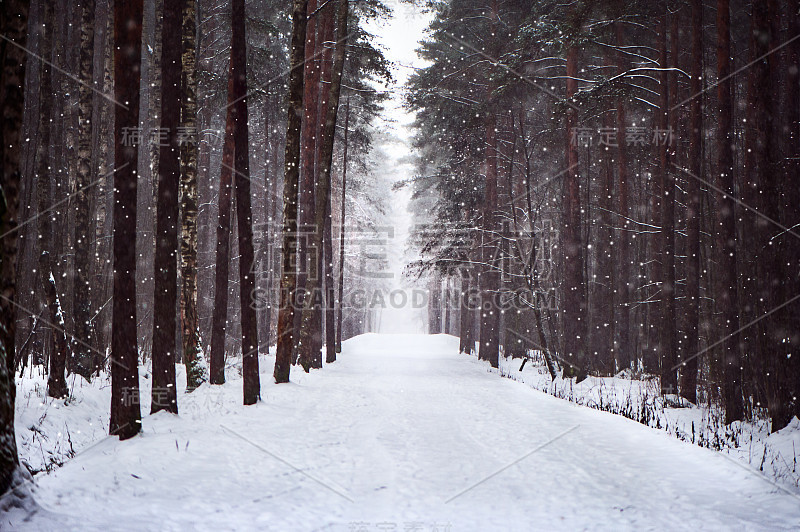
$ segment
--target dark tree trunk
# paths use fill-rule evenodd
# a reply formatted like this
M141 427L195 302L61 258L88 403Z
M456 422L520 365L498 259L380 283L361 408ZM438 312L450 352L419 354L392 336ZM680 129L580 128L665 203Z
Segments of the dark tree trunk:
M630 266L633 260L632 245L630 237L629 189L628 180L628 159L627 148L624 142L618 142L617 161L619 212L622 221L622 225L615 240L617 242L619 275L618 276L619 310L619 320L616 328L619 332L619 346L617 357L619 369L623 366L630 367L637 357L631 342L630 327L631 302L630 297L631 270ZM617 132L624 132L626 127L625 101L620 97L615 102L616 110L616 124ZM622 31L622 24L618 22L615 25L616 43L617 47L623 46ZM617 56L617 67L619 74L625 70L626 64L623 53L619 52Z
M324 312L326 359L326 363L331 363L336 360L335 297L335 289L333 279L332 207L331 195L329 195L326 205L326 214L325 219L322 269L324 273L325 299ZM322 49L322 62L320 72L321 83L320 88L320 112L324 112L327 107L331 89L332 59L334 47L334 27L335 17L334 4L329 2L322 7L320 13L320 41L319 45ZM322 143L317 143L317 164L321 164L322 157L321 153ZM318 130L318 138L321 138L324 128L324 124L320 122Z
M303 65L304 83L304 111L301 138L301 161L299 197L299 236L297 256L298 271L297 286L299 303L305 306L304 298L312 295L307 287L308 279L313 276L319 276L319 255L323 250L312 247L313 235L317 229L313 226L315 219L315 186L317 178L316 159L320 117L319 101L320 91L320 77L317 40L317 10L318 4L317 0L308 0L307 9L307 23L304 53L305 61ZM307 336L301 328L295 348L298 364L318 367L319 352L316 350L319 331L308 331ZM301 327L302 313L298 312L293 319L295 328ZM311 339L312 344L303 344L305 338ZM309 326L317 327L316 319Z
M284 164L284 184L283 199L284 203L282 241L282 269L280 291L280 301L277 332L277 341L274 377L276 383L287 383L289 379L295 331L294 326L296 281L295 249L297 241L297 201L300 162L301 128L302 123L304 78L302 66L305 58L305 40L307 20L306 11L308 0L294 0L292 8L292 31L290 49L290 68L288 91L287 129Z
M75 256L75 272L73 288L73 307L76 341L72 342L73 360L71 366L78 373L87 379L99 368L94 367L95 358L89 347L92 343L90 322L91 296L90 268L91 234L89 195L89 187L92 174L92 125L93 93L91 89L93 80L95 0L86 0L81 3L80 46L79 59L81 84L78 85L78 137L75 208L75 232L74 236Z
M489 361L492 367L499 367L499 342L500 308L494 303L499 291L499 276L498 272L496 236L497 182L497 154L496 121L494 114L490 109L485 120L486 144L485 154L486 176L485 193L483 215L483 239L482 254L483 270L480 277L481 295L481 319L479 357L483 360Z
M664 133L670 125L670 76L666 70L661 70L661 79L659 127L666 138L659 138L659 168L661 184L661 269L662 274L660 288L661 298L658 326L660 337L658 344L658 352L660 356L661 394L677 394L677 376L676 361L677 339L675 301L675 270L674 201L675 189L674 174L669 167L669 133ZM662 16L660 42L660 64L663 69L667 69L667 14ZM673 34L670 38L675 42L678 35Z
M566 158L567 168L565 173L564 194L564 234L563 238L564 250L564 275L562 313L562 324L564 339L564 361L571 365L565 369L565 376L575 377L579 381L585 379L587 372L585 353L586 329L586 296L584 280L584 258L581 235L581 211L577 148L572 141L572 131L577 125L576 111L570 107L567 111L566 126ZM567 50L567 89L566 96L569 101L577 91L577 52L573 46Z
M795 184L788 186L800 173L800 68L800 40L796 40L787 48L787 89L786 118L788 125L786 164L783 181L785 188L785 209L783 225L787 227L797 227L800 222L800 188ZM800 418L800 336L795 328L795 333L789 336L789 346L792 351L788 361L786 397L790 399L787 410L787 417L794 415ZM787 272L795 272L787 281L787 293L800 294L800 243L790 235L782 235L787 241ZM800 35L800 2L796 0L789 0L787 8L788 36ZM800 323L800 307L796 304L788 309L785 318L790 325Z
M41 37L40 54L48 60L40 62L39 121L39 137L36 147L36 194L38 209L37 227L39 250L39 256L37 265L39 280L45 304L46 317L44 321L50 328L52 340L52 348L49 359L48 396L58 398L66 396L68 392L65 377L66 354L67 347L64 335L64 315L60 308L50 252L54 243L53 222L57 214L51 208L52 176L54 162L50 156L51 135L54 120L53 109L53 79L52 64L49 59L53 51L55 22L54 6L49 3L44 3L44 30Z
M242 342L243 401L245 405L255 404L260 398L260 382L258 368L258 347L256 311L253 298L255 294L255 277L252 220L252 200L250 191L249 148L246 59L245 8L244 0L233 0L232 5L233 14L231 60L232 66L235 133L235 171L237 227L240 271L239 277Z
M613 202L613 188L614 180L613 159L611 150L605 150L602 163L602 178L600 186L599 211L599 224L598 235L599 245L597 251L597 269L598 273L594 282L594 296L596 311L595 333L593 336L594 350L599 352L600 356L598 362L602 364L604 373L616 373L619 369L616 357L614 307L615 303L614 276L614 265ZM607 112L603 118L603 126L610 129L613 117Z
M315 214L313 240L313 249L323 250L325 219L327 212L327 205L330 201L331 177L335 131L340 96L341 82L347 43L347 30L348 2L344 0L337 0L337 43L334 54L334 62L332 68L330 96L325 113L324 128L320 139L321 143L319 172L315 195ZM320 293L321 279L318 271L316 276L308 276L306 287L307 295L303 310L302 319L300 349L300 361L305 371L309 371L313 360L305 350L310 346L314 348L321 343L321 338L315 339L313 335L321 335L321 323L313 323L317 320L321 320L321 313L314 310L322 304L323 294Z
M718 296L718 307L722 312L722 323L725 336L730 336L723 344L724 383L723 388L727 424L743 418L743 404L741 376L741 355L738 335L739 323L735 204L732 198L734 193L733 156L732 88L730 78L730 19L729 0L717 0L717 52L718 78L717 95L719 103L719 113L717 143L718 161L718 187L725 192L726 196L718 195L717 219L717 239L719 250L719 266L716 272L721 291Z
M224 370L228 307L228 280L229 274L232 192L231 188L232 172L234 168L234 134L235 126L234 117L233 92L234 77L233 62L231 62L228 83L228 105L226 111L226 122L222 162L220 173L219 206L217 233L215 282L215 293L213 310L209 373L209 383L214 384L224 384L225 380Z
M135 436L141 429L141 415L139 405L139 388L136 316L136 249L137 147L124 144L122 136L123 128L130 132L139 126L139 94L143 8L141 0L118 1L114 1L114 94L116 102L125 102L125 106L117 104L115 108L115 129L114 220L113 255L114 272L112 341L111 350L112 397L109 433L125 439Z
M700 181L690 175L687 180L686 243L686 292L684 310L686 323L681 372L681 396L693 403L697 403L697 381L699 344L700 324L700 226L701 198ZM702 87L703 21L703 9L702 0L691 0L692 34L690 80L690 94L694 96L700 94ZM690 102L690 120L688 164L688 171L695 176L701 177L703 165L701 160L703 136L702 96L696 96Z
M0 45L0 98L3 119L0 128L0 158L2 162L2 193L0 197L0 418L0 441L4 442L0 447L0 497L6 497L8 492L15 487L16 479L20 473L14 426L15 402L16 393L14 375L16 319L16 286L18 226L21 149L20 136L24 106L24 99L27 28L29 5L28 0L12 0L5 3L0 11L0 30L6 39Z
M470 300L471 289L470 282L470 274L468 268L463 268L461 278L461 291L459 299L460 311L460 341L459 352L464 353L471 354L474 342L472 338L472 314Z
M181 93L182 10L180 1L166 1L163 8L161 69L162 73L161 116L161 127L167 136L166 142L161 142L158 171L156 234L156 245L154 265L155 279L152 360L152 391L151 414L164 409L174 414L178 412L175 379L175 354L177 327L176 307L178 303L177 282L178 224L180 168L180 149L178 131L180 125Z

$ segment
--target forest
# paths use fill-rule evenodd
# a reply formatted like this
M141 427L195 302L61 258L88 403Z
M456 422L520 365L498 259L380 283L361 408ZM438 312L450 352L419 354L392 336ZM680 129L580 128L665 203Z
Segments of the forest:
M310 516L298 517L306 487L289 483L267 496L288 504L269 530L300 530L349 525L350 530L532 529L517 499L539 479L519 473L509 489L505 528L492 522L490 504L467 505L469 491L507 468L497 434L520 436L546 472L558 462L537 451L553 442L567 468L587 453L609 452L626 431L665 431L677 442L641 444L663 453L663 462L621 464L648 482L665 474L669 454L720 452L775 487L737 483L710 455L692 454L676 470L701 477L697 499L728 485L759 493L745 502L727 501L734 517L686 510L680 525L667 507L646 509L643 491L630 504L657 528L770 525L747 512L770 509L777 527L800 526L796 500L800 494L800 177L800 0L290 0L0 0L0 75L2 175L0 217L0 521L29 530L82 529L81 493L62 507L58 493L96 477L77 477L79 464L100 468L109 452L120 457L113 474L140 479L132 461L169 452L207 452L181 486L199 483L214 507L223 490L199 464L224 460L229 451L214 439L224 436L244 464L262 451L328 496ZM435 507L401 464L432 462L433 483L488 474L472 446L467 468L456 474L442 464L441 446L459 450L467 437L498 455L498 471ZM202 512L159 523L129 509L119 529L257 528L256 521L203 521ZM557 528L609 529L641 523L613 513L582 522L568 504L555 504L563 522L535 514ZM362 444L370 471L349 477L326 451L353 431L364 437L337 450L357 456ZM528 395L531 389L638 422L631 427L593 413L575 414ZM333 509L373 485L388 494L362 513ZM529 417L528 407L548 413L540 428L556 437L536 447L537 417ZM564 495L576 504L616 505L596 493ZM109 512L129 504L108 477ZM274 450L279 447L307 454L308 468ZM600 443L567 444L591 426ZM109 527L102 513L84 522L89 529ZM495 375L521 382L509 396ZM237 465L237 487L250 482L246 465ZM389 460L394 481L378 479ZM14 520L14 510L41 520ZM457 421L436 417L440 407ZM269 468L258 476L282 478Z

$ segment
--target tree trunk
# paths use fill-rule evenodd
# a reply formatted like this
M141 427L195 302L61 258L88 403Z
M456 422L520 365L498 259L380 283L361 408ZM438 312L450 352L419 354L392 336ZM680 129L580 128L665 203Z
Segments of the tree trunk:
M139 405L139 388L136 316L136 247L137 147L124 144L122 136L123 127L130 131L139 126L139 93L143 7L142 0L118 1L114 1L114 94L116 102L125 102L125 106L115 105L115 129L114 220L113 253L114 274L112 344L111 349L112 397L109 432L123 440L134 436L141 431L141 415Z
M338 0L336 17L337 29L337 44L335 48L331 79L330 97L325 115L324 129L321 137L320 164L317 186L315 192L315 211L313 242L313 248L319 251L323 250L325 219L327 212L326 206L330 201L331 175L335 129L339 105L341 82L347 43L347 31L348 1ZM315 311L315 307L322 304L323 296L320 292L321 278L318 271L316 276L308 276L306 287L307 295L303 309L299 343L300 361L307 373L312 365L311 353L306 350L321 344L321 338L315 339L313 335L321 335L321 323L313 323L321 318L321 313Z
M333 278L332 208L331 196L329 195L326 210L324 233L323 265L325 293L324 320L325 328L326 363L331 363L336 360L335 297L335 290ZM319 46L323 48L322 53L322 62L320 72L321 83L320 88L320 112L324 111L327 107L330 95L331 83L332 58L334 46L334 25L335 19L334 4L329 2L322 6L320 13L320 41ZM321 161L321 151L322 143L317 143L317 162ZM320 122L317 135L321 137L325 125Z
M197 168L198 158L197 105L196 52L197 12L196 0L182 0L181 113L181 131L184 135L180 147L180 165L181 169L180 186L181 220L180 254L181 268L181 298L180 302L182 333L182 356L186 371L186 391L191 392L205 381L205 377L200 342L197 309L197 225L198 203Z
M176 308L178 304L177 283L178 223L180 171L180 146L178 131L180 125L181 95L182 10L180 2L166 1L163 10L161 71L162 69L161 127L166 133L167 141L161 143L158 170L156 229L154 313L152 360L152 392L151 413L165 410L177 414L177 398L175 382L175 354L177 326Z
M290 50L290 67L288 91L287 129L284 162L284 184L283 199L284 203L282 241L282 269L280 291L280 301L277 332L276 360L274 370L275 383L287 383L289 379L294 341L294 333L295 295L297 279L295 262L297 237L297 201L300 162L301 128L302 123L304 79L302 67L305 57L305 40L307 20L306 11L308 0L293 0L292 13L292 30Z
M579 381L585 379L587 370L585 355L586 327L586 297L583 266L584 258L581 237L581 214L577 148L572 141L572 131L577 125L576 111L571 108L567 110L566 127L566 158L567 168L565 173L564 196L564 292L562 314L562 323L564 338L564 360L571 366L564 369L566 376L575 377ZM566 99L571 99L577 91L577 50L571 46L567 52L567 86Z
M308 0L307 11L307 23L304 53L305 61L303 65L304 83L304 109L301 142L301 161L299 197L299 215L298 268L297 289L298 301L302 309L305 305L304 298L312 295L307 287L309 277L318 276L319 256L323 248L316 249L312 245L316 229L313 225L315 218L315 184L317 179L316 160L320 116L319 101L320 92L319 87L320 76L317 41L317 0ZM301 329L296 348L297 361L303 365L302 356L309 357L308 364L317 368L316 360L320 357L315 351L318 332L313 330L306 337L312 340L312 345L302 345L304 335ZM294 318L295 329L301 326L302 313L297 313ZM310 326L316 327L318 321L314 320Z
M83 83L78 85L78 141L77 160L75 210L75 275L73 283L73 307L76 341L72 342L74 360L71 365L77 373L88 379L96 369L93 364L95 358L88 348L92 343L90 321L91 317L90 246L92 229L89 217L90 210L89 199L93 160L92 143L93 76L95 0L86 0L81 3L80 48L80 78Z
M228 307L228 286L230 251L232 189L231 188L232 172L234 168L234 132L235 128L233 99L234 69L233 64L231 60L228 82L228 105L226 111L226 124L220 178L215 277L215 292L212 323L209 382L213 384L224 384L225 380L224 370Z
M741 360L739 340L737 334L739 327L738 284L736 252L736 233L735 204L732 198L734 193L733 156L732 88L729 76L731 72L730 63L730 19L729 0L717 0L717 50L718 78L717 95L719 103L719 114L717 142L718 162L718 187L725 192L725 196L718 196L717 221L718 232L717 237L719 252L717 274L721 291L719 295L718 306L722 311L724 336L732 335L723 343L724 386L723 393L725 402L726 424L743 418L743 401L741 383Z
M252 220L252 200L250 190L249 155L249 139L247 95L245 8L244 0L232 0L233 11L231 61L232 66L235 133L235 172L237 225L240 273L239 277L242 342L243 401L245 405L255 404L260 398L260 383L258 367L258 350L257 321L253 297L255 293L255 277Z
M44 7L44 31L41 36L40 53L47 60L40 62L41 69L40 82L39 137L36 150L36 195L38 207L37 227L39 248L38 273L46 310L46 321L51 331L52 341L52 348L49 361L48 387L48 396L58 398L66 396L68 392L65 378L66 346L64 339L64 316L60 309L51 258L49 251L54 243L53 222L57 213L51 210L52 182L51 172L54 161L49 157L53 117L53 79L52 64L49 59L53 50L55 21L54 5L46 3Z
M17 228L19 207L21 143L19 142L24 108L24 99L27 28L29 5L28 0L11 0L5 4L0 14L0 33L18 46L6 41L0 44L0 101L3 111L3 120L0 126L0 158L2 162L2 193L0 197L0 410L0 441L5 442L0 447L0 497L4 497L13 488L20 471L14 425L16 391L14 377L16 319Z
M617 157L617 169L619 206L618 211L622 221L622 227L618 232L617 242L619 273L618 278L619 306L619 321L616 328L619 332L619 347L617 355L618 367L626 366L630 367L637 357L631 344L630 325L630 294L631 272L630 266L634 255L631 250L632 244L629 234L631 229L629 208L628 163L627 148L624 142L618 142ZM618 134L625 131L626 125L625 103L622 98L617 98L615 103L616 109L616 126ZM618 21L615 25L616 43L618 48L623 46L622 31L622 24ZM617 67L618 73L622 73L627 66L622 52L617 53Z
M688 175L687 184L687 199L686 224L687 228L686 247L686 293L684 310L686 325L681 372L681 396L692 403L697 403L697 384L698 362L700 325L700 226L701 198L700 181ZM690 92L692 96L700 94L702 88L703 48L703 9L702 0L691 0L692 34L690 80ZM703 172L702 153L703 131L702 96L697 96L690 101L690 131L688 161L689 172L699 178Z
M499 292L499 279L497 259L497 246L489 244L496 239L496 223L495 218L497 206L497 153L496 120L494 115L490 109L485 120L486 146L485 151L486 177L485 194L483 214L483 243L482 252L483 271L480 278L481 294L481 318L479 358L488 361L492 367L499 367L499 341L500 309L495 303L495 298Z
M660 337L658 343L662 394L677 394L677 379L676 360L677 338L675 306L675 274L674 203L675 186L673 173L669 167L669 133L665 133L670 125L670 93L669 86L670 76L666 70L662 70L660 77L660 109L658 126L665 138L658 138L661 199L661 267L659 317L657 324ZM660 23L660 67L667 69L667 16L665 12ZM674 33L671 37L674 43L677 37Z
M459 299L460 309L460 340L459 353L471 354L474 342L472 338L472 315L470 301L470 274L468 268L463 268L461 278L461 291Z
M350 113L350 96L346 98L345 113L342 165L342 186L340 202L340 210L339 264L338 295L336 299L337 310L336 323L336 353L341 353L342 345L343 303L343 295L345 264L345 239L346 199L348 142Z

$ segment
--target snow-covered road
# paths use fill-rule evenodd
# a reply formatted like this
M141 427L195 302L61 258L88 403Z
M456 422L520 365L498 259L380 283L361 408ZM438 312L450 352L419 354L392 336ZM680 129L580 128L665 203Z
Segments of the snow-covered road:
M181 416L162 414L144 418L144 435L123 443L107 437L49 476L37 476L37 499L45 509L27 523L15 523L19 529L130 530L337 530L456 531L566 529L643 530L800 529L800 499L782 492L755 473L717 453L680 442L665 433L613 415L570 404L493 374L474 358L457 354L458 340L448 336L366 335L347 341L339 361L309 375L294 371L291 385L271 385L271 358L262 358L262 403L252 407L241 407L241 380L234 379L223 387L204 387L180 400Z

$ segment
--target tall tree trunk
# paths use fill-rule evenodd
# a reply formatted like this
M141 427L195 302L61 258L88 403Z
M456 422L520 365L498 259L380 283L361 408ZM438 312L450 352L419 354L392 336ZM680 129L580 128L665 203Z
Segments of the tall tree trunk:
M463 268L461 278L461 290L459 299L460 313L460 341L459 352L464 353L471 354L474 342L472 338L472 315L470 301L471 288L470 283L470 274L468 268Z
M177 281L178 228L180 169L180 145L178 131L180 125L181 95L182 9L179 1L166 1L163 9L161 69L162 73L161 116L161 127L167 136L166 142L161 142L158 171L156 234L156 244L154 268L155 278L152 362L152 391L151 414L165 409L172 413L178 413L175 380L175 356L177 325L175 310L178 304Z
M564 196L564 272L562 318L562 324L564 339L564 359L570 366L565 369L565 374L570 377L574 376L579 381L585 379L587 370L585 355L586 327L586 296L584 280L584 259L581 235L581 211L577 148L572 141L572 131L577 125L576 109L568 108L566 120L566 158L567 168L565 173ZM567 86L566 99L571 99L577 91L577 51L572 45L567 51Z
M719 103L719 113L717 142L718 162L718 187L726 193L725 197L718 196L718 229L717 238L719 250L719 266L717 274L721 290L718 306L722 311L723 329L726 336L731 335L723 344L724 381L723 388L727 424L743 418L743 399L742 394L740 345L738 336L739 322L735 204L732 198L734 193L733 154L732 89L730 79L730 19L729 0L717 0L717 50L718 78L717 95Z
M125 104L115 106L115 129L114 220L113 253L114 274L112 344L111 349L112 397L109 432L123 440L134 436L141 431L141 415L139 405L139 388L136 316L136 247L137 147L124 144L122 136L123 128L130 132L139 126L139 93L143 7L142 0L118 1L114 1L114 99Z
M97 368L94 367L94 356L87 347L92 344L90 320L91 298L90 264L91 236L89 193L88 188L91 182L93 158L92 126L93 94L91 89L93 82L95 0L85 0L81 2L80 49L80 78L82 83L78 85L78 141L77 160L75 210L75 273L73 289L75 334L78 341L72 342L74 360L72 366L76 372L88 379Z
M276 175L270 172L270 166L271 158L274 152L272 143L270 98L265 98L263 108L265 160L264 167L264 185L265 191L263 235L262 242L259 248L259 261L261 265L256 281L266 272L266 298L263 315L263 334L259 336L259 341L266 353L269 351L271 330L270 332L271 314L272 266L273 214L275 199L273 192Z
M692 403L697 403L697 384L698 362L700 325L700 226L701 198L700 181L690 175L687 180L686 243L686 293L684 311L686 323L681 372L681 396ZM690 101L690 131L688 161L689 172L695 176L700 177L703 170L702 154L703 126L702 96L697 96L702 90L703 46L703 7L702 0L691 0L692 33L690 79L690 94L695 97Z
M313 226L315 218L315 185L317 177L316 162L319 123L320 119L319 100L320 93L319 86L320 78L317 39L317 0L308 0L307 11L307 24L304 54L306 59L303 66L304 76L304 109L301 142L301 161L299 199L299 212L298 271L297 287L299 302L304 306L304 298L310 295L307 285L309 277L321 275L318 270L320 249L313 248L312 243L315 230ZM303 355L310 357L309 362L313 367L317 367L316 360L319 355L315 351L318 332L314 331L308 336L315 345L303 345L302 330L295 347L298 362L304 364L300 359ZM295 328L300 327L302 313L297 313L294 319ZM316 327L318 323L315 319L311 326Z
M0 101L3 111L3 119L0 128L0 158L2 162L2 181L0 199L0 441L4 442L0 447L0 497L6 497L8 492L16 487L17 479L21 476L14 427L15 401L16 392L14 374L16 319L16 294L18 225L21 147L20 136L24 106L24 99L27 28L29 5L27 0L3 1L3 8L0 12L0 31L6 39L0 45Z
M198 203L197 168L198 159L197 104L196 55L197 9L196 0L182 0L181 83L181 130L184 135L180 147L180 190L181 218L180 252L181 270L181 297L180 301L182 333L182 356L186 371L186 391L191 392L205 381L205 377L200 342L197 309L197 225Z
M282 269L280 291L280 301L277 332L276 360L274 370L275 383L287 383L289 379L295 331L294 327L296 280L295 248L297 241L297 202L300 162L301 128L302 123L304 79L302 66L305 58L305 40L307 20L306 11L308 0L293 0L292 13L292 31L290 49L290 67L288 91L287 129L284 162L284 185L283 198L284 204L282 238Z
M630 367L637 357L631 342L630 327L631 299L630 295L631 271L630 266L633 260L632 245L630 237L630 215L629 210L628 159L627 148L624 142L618 142L617 159L618 196L619 202L618 211L622 221L622 225L615 240L617 243L619 272L618 279L619 305L619 321L616 328L619 332L619 346L617 357L619 367L626 366ZM625 102L621 97L615 101L616 111L616 124L617 132L625 132L626 122ZM619 49L623 44L622 34L624 29L618 21L615 25L616 44ZM618 73L622 73L626 68L626 63L623 52L619 51L617 55L617 67Z
M337 309L336 324L336 353L340 353L342 348L343 303L344 274L345 270L345 246L346 198L348 157L348 147L350 112L350 95L346 98L342 163L342 186L340 201L340 224L339 247L339 265L338 294L336 300Z
M660 361L661 387L661 394L677 394L677 376L676 365L677 333L675 303L675 264L674 197L675 193L674 174L669 167L669 137L668 128L671 124L669 111L670 101L670 76L667 71L667 16L666 12L661 20L660 51L660 65L663 69L660 76L660 100L659 127L664 138L658 138L661 199L661 271L660 286L661 298L658 326L660 336L658 344L658 352ZM677 36L673 33L670 38L676 43Z
M325 220L327 213L326 205L330 202L331 172L336 123L340 96L341 82L347 43L348 1L338 0L336 18L337 28L336 39L337 43L334 54L334 61L332 69L330 95L325 115L324 129L321 138L320 165L315 195L315 211L313 243L318 252L323 249ZM313 323L321 318L321 313L315 312L315 306L321 306L323 296L320 292L321 277L318 271L316 276L308 276L306 287L307 294L303 310L299 344L300 362L307 373L312 363L311 353L306 350L322 343L320 338L315 340L314 335L321 335L321 323Z
M785 188L784 214L783 225L787 227L797 227L800 222L800 187L794 185L788 186L800 173L800 67L800 40L794 40L787 50L787 66L786 70L787 86L786 119L788 123L788 130L786 162L783 181ZM787 330L796 332L789 335L788 345L791 351L788 361L786 397L790 399L787 410L788 416L794 415L800 418L800 334L788 325ZM800 293L800 243L789 235L782 235L787 241L787 272L795 272L787 281L787 293ZM789 0L787 7L788 36L800 35L800 0ZM800 323L800 306L795 305L788 309L785 318L790 325Z
M324 243L322 267L321 269L324 274L325 298L324 312L326 359L326 363L333 363L336 359L335 345L336 341L335 318L335 289L333 281L332 207L331 195L329 195L326 210L324 233ZM319 45L322 49L322 60L320 72L321 83L320 88L320 112L324 112L327 108L331 87L332 58L334 46L334 24L335 20L334 3L328 2L321 7L320 16L320 41ZM322 143L317 143L317 164L320 164ZM321 137L325 125L320 122L317 136Z
M224 384L225 380L224 370L228 307L228 279L229 275L232 191L231 187L235 148L234 139L235 124L233 99L234 69L232 60L229 67L228 88L228 105L226 111L226 122L220 178L219 197L219 210L217 228L216 265L215 274L215 293L213 311L209 370L209 383L214 384Z
M67 348L64 336L64 315L60 308L52 265L50 251L54 243L53 223L56 213L51 211L52 191L52 178L51 173L54 161L50 157L51 134L53 120L53 73L50 58L53 51L55 22L54 7L51 3L44 3L44 28L40 44L40 54L46 60L40 62L40 96L39 137L36 150L36 194L38 206L38 240L39 246L38 273L45 304L46 314L53 341L49 362L48 393L50 397L64 397L68 392L65 377L66 352Z
M598 273L594 282L594 296L597 313L596 331L593 340L595 344L595 350L599 350L601 356L599 361L602 365L605 373L613 374L619 371L615 341L615 326L614 314L615 310L614 267L614 255L615 241L613 231L613 192L614 176L612 152L607 148L603 154L599 204L599 222L598 237L600 244L597 250L597 269ZM613 118L608 112L603 115L603 125L610 130Z
M766 40L770 53L767 58L768 73L767 92L759 96L766 100L766 163L761 175L765 197L761 213L772 220L787 221L787 208L797 209L797 204L789 205L789 194L797 195L797 175L792 175L783 183L787 159L788 124L786 120L785 103L783 96L786 92L783 76L789 71L798 68L797 64L785 65L786 49L775 50L781 43L786 41L781 35L783 2L767 0L767 13L768 23L760 36L762 40ZM791 320L792 314L789 308L782 308L765 320L765 333L762 340L768 364L770 382L768 400L772 431L780 430L791 422L798 398L792 391L797 389L798 383L792 381L793 343L797 345L797 323ZM758 280L768 296L763 300L768 302L767 310L773 310L785 301L792 286L788 281L793 273L786 267L792 255L791 248L798 244L785 230L771 223L763 225L766 261L765 275ZM795 233L799 227L791 227Z
M497 259L497 245L490 244L496 239L496 223L495 219L497 206L497 154L496 121L494 114L490 109L485 120L486 146L485 151L486 179L483 218L483 229L484 235L482 253L483 270L480 277L481 295L481 320L479 358L489 361L492 367L499 367L499 330L500 310L495 301L499 291L499 279Z
M240 273L239 277L242 342L243 401L245 405L255 404L260 398L260 383L258 367L258 351L257 320L253 298L255 294L255 277L252 220L252 200L250 190L249 155L249 139L247 94L245 8L244 0L232 0L233 11L231 60L232 66L235 133L235 163L236 207Z

